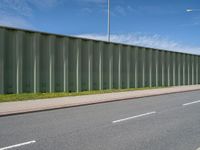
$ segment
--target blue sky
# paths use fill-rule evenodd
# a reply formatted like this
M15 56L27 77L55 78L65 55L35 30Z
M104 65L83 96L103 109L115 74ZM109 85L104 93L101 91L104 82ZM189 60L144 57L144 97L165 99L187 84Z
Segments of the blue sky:
M188 8L200 9L200 0L111 0L111 25L112 41L152 47L186 52L200 54L200 11L189 13L185 11ZM107 25L107 4L106 0L0 0L0 24L3 25L49 32L70 35L106 40Z

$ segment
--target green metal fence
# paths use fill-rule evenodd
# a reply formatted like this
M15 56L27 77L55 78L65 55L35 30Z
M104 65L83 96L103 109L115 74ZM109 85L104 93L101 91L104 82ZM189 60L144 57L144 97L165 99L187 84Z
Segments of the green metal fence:
M175 86L199 84L200 82L200 56L190 54L166 51L162 50L114 43L110 43L101 41L78 38L39 32L30 31L5 27L0 27L0 94L11 93L63 92L77 92L91 90L116 89L136 88L147 87L170 86Z

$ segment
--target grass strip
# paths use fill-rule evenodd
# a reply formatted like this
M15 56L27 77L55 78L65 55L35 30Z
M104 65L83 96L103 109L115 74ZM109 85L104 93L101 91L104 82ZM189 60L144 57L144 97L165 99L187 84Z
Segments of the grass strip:
M144 88L139 88L121 89L104 90L90 91L77 92L67 93L62 92L54 93L35 93L37 94L31 93L13 94L0 94L0 102L4 102L19 101L30 100L43 99L54 98L63 97L74 96L89 95L109 93L118 92L132 91L141 90L155 89L160 88L164 88L162 87L146 87Z

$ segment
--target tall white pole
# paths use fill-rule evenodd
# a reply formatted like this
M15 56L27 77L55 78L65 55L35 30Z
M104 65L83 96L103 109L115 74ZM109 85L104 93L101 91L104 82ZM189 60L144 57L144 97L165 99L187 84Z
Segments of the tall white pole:
M110 42L110 0L108 0L108 34L107 32L108 36L108 42Z

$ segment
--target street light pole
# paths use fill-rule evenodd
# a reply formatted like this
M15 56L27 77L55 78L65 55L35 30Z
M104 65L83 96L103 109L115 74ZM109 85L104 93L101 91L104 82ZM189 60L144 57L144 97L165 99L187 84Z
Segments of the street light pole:
M108 0L108 32L107 30L108 34L107 32L108 36L107 34L108 38L108 42L110 42L110 0Z

